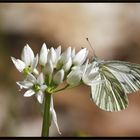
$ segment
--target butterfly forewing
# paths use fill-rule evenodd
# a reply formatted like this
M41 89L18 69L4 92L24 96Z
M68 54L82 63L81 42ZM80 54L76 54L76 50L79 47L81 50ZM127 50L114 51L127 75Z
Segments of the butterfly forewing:
M117 61L107 61L102 65L105 65L109 70L112 74L114 74L122 86L125 92L128 93L132 93L138 91L140 88L140 65L138 64L131 63L127 62Z
M109 111L113 111L111 112L118 111L125 109L128 105L128 100L126 95L122 86L118 80L109 70L106 66L102 65L99 69L100 80L104 81L104 82L97 84L91 86L92 94L92 98L98 107L99 107L104 110Z

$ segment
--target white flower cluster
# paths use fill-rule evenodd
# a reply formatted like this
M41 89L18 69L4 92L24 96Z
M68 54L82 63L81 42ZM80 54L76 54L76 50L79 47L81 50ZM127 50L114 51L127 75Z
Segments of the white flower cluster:
M63 90L69 87L74 87L82 83L84 83L89 86L93 84L95 81L94 79L97 73L97 72L92 70L93 66L92 64L88 64L88 60L87 58L88 54L88 50L85 48L76 53L75 50L70 47L65 50L65 51L61 53L61 46L55 49L53 47L49 49L47 47L45 43L44 43L41 48L40 53L35 56L34 53L31 48L27 44L23 49L21 55L21 60L16 58L12 57L11 58L14 64L18 71L24 74L25 78L23 81L21 81L15 82L19 85L20 89L24 89L23 88L27 90L24 94L25 97L29 97L33 95L35 95L36 96L39 103L43 103L44 95L48 93L53 95L53 93ZM55 123L59 133L60 133L59 128L57 122L57 118L56 113L53 106L53 97L51 100L51 106L50 111L52 115L52 118ZM65 84L64 88L58 89L58 88L61 83Z

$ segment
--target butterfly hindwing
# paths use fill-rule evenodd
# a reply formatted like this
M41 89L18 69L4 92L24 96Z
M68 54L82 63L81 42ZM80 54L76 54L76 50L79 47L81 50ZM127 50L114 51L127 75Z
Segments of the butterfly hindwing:
M119 111L125 109L128 105L128 100L125 92L122 86L118 80L112 73L105 65L101 65L99 69L100 80L105 81L98 84L94 84L91 86L92 94L92 98L98 107L104 110L113 112L115 111Z

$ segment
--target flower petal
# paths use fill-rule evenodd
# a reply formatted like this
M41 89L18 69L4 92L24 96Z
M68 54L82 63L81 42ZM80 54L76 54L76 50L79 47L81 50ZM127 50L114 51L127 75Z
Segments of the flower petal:
M51 95L51 101L50 108L50 112L52 116L52 120L53 120L56 126L58 133L61 134L60 130L58 125L56 111L55 113L53 102L53 97Z
M27 43L26 48L27 50L26 51L28 54L30 58L30 63L32 63L34 59L34 54L32 50Z
M35 68L33 71L34 74L38 75L39 73L39 71Z
M42 85L44 82L43 73L40 73L40 74L37 79L37 83L40 85Z
M20 86L20 89L24 88L27 89L32 87L33 85L34 84L28 81L19 81L15 83L18 83L16 84Z
M42 46L42 47L40 51L39 64L44 66L47 62L47 58L48 52L46 44L44 43Z
M11 57L11 59L15 66L19 72L22 72L25 67L25 63L22 61L13 57Z
M31 64L31 71L35 71L33 70L37 67L38 61L38 53L35 58L34 58L32 63Z
M31 89L30 89L24 93L24 97L29 97L35 94L35 92Z
M36 83L36 79L31 73L27 75L26 79L27 81L31 81L32 83Z
M53 78L53 82L58 85L63 82L64 76L64 70L62 69L58 71L57 71L54 76Z
M47 85L41 85L40 87L41 91L44 91L47 87Z
M43 103L44 95L42 91L38 91L38 93L36 95L38 101L41 105Z

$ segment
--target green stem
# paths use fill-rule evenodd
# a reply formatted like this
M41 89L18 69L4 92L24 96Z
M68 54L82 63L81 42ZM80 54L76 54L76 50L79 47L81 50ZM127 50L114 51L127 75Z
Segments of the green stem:
M80 84L76 86L71 86L67 84L66 86L60 89L53 91L54 94L63 90L67 89L71 89L71 88L79 86Z
M49 135L50 120L50 108L51 98L51 94L49 93L45 93L44 104L43 120L42 129L42 137L48 137Z
M70 86L68 85L66 85L66 86L60 89L54 91L54 93L64 90Z

